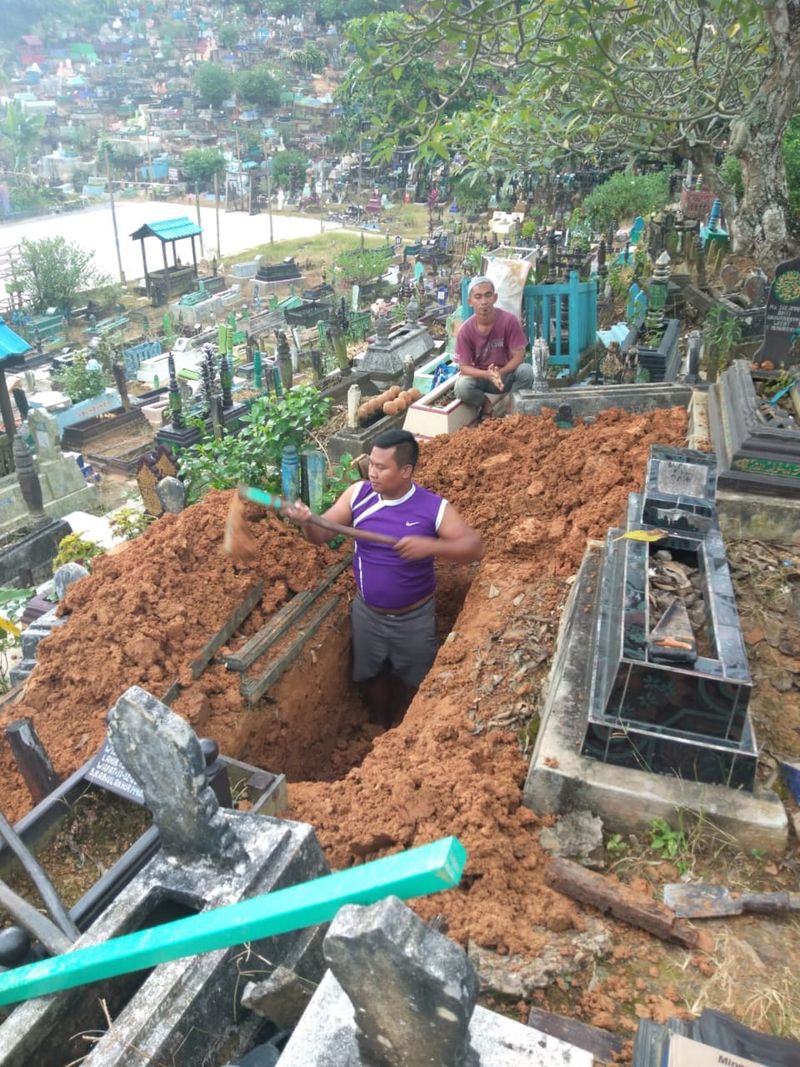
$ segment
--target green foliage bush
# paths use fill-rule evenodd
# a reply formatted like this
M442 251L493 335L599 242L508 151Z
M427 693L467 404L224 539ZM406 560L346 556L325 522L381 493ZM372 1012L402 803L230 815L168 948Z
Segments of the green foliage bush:
M76 562L90 569L90 561L98 555L102 555L105 551L101 545L91 540L83 538L77 533L73 533L64 537L59 543L59 550L53 562L53 569L54 573L61 565L70 562Z
M208 62L203 62L197 67L194 77L194 88L201 98L202 102L212 108L217 109L221 108L224 101L232 95L234 87L234 79L230 72L222 66Z
M79 352L74 358L72 365L64 370L58 377L58 383L74 404L98 395L105 389L106 379L102 369L87 370L87 357Z
M783 142L783 149L789 195L789 199L792 209L795 213L800 214L800 114L789 123Z
M263 65L241 72L236 83L237 91L240 101L258 108L267 108L276 106L280 100L280 86L268 67Z
M719 169L719 176L722 182L733 192L737 199L741 199L744 193L744 187L741 163L737 157L732 155L726 155Z
M385 255L381 250L365 248L344 252L336 259L334 266L339 276L346 284L365 284L382 276L387 266L387 260Z
M605 182L595 188L582 202L582 210L597 228L604 229L614 222L619 222L660 209L667 203L669 192L669 175L664 171L637 176L628 171L616 173Z
M183 451L179 457L179 473L186 486L188 501L194 502L210 489L227 489L242 484L274 490L279 487L279 464L282 450L290 444L299 450L310 438L310 434L327 420L331 400L322 397L314 386L305 386L290 390L283 398L259 397L243 420L244 426L237 436L226 435L219 441L209 434L195 445Z
M452 183L452 193L455 200L461 210L467 213L475 213L487 210L490 198L493 192L487 180L478 174L477 176L466 176L455 179Z

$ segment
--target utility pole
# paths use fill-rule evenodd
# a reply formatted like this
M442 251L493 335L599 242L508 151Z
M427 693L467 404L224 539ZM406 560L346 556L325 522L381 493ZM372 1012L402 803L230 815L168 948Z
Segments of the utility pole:
M202 231L201 216L199 198L199 180L195 182L195 198L197 221L198 226L200 229L199 239L200 243L201 258L205 259L203 236Z
M358 173L358 180L357 195L360 206L362 191L362 167L363 145L363 133L362 124L363 120L359 119L359 150Z
M123 286L126 282L122 264L118 230L115 207L112 175L111 177L110 156L107 148L106 151L106 168L109 191L110 203L114 235L120 281Z
M269 228L269 236L270 244L274 244L272 204L271 164L272 155L267 152L265 145L265 155L267 179L267 194L268 206Z
M217 259L221 258L220 225L220 207L219 184L219 173L215 170L214 177L215 211L216 223L216 231Z

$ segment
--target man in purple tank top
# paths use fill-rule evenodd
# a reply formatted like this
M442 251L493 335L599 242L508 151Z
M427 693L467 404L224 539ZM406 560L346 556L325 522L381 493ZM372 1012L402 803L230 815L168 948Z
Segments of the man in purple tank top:
M394 675L414 691L430 668L437 653L434 602L435 583L434 558L466 563L481 559L484 551L479 533L470 527L447 501L412 481L418 457L418 444L411 433L393 429L377 437L369 457L369 481L356 483L342 494L324 516L339 523L397 538L394 546L355 541L353 567L357 590L352 609L353 677L360 684L373 721L390 726ZM300 524L308 540L319 545L330 539L330 533L308 522L310 510L300 502L284 509L288 516Z

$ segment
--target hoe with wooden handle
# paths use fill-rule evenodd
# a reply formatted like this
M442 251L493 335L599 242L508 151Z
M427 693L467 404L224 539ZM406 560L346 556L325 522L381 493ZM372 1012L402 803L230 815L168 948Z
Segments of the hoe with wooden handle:
M266 508L278 511L283 507L285 502L278 496L256 488L242 486L232 498L226 521L223 545L224 551L238 562L253 562L259 555L258 545L250 532L245 507L246 501L258 504ZM329 531L333 535L340 534L358 540L387 545L393 545L397 543L396 539L385 535L353 528L312 513L308 521L312 524Z

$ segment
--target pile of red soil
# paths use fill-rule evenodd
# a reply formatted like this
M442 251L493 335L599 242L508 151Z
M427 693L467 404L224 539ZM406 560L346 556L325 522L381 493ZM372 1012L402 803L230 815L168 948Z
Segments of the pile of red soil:
M654 443L681 445L686 434L686 412L676 409L633 416L614 410L570 431L557 430L551 418L508 417L424 445L417 480L445 496L484 536L487 551L461 612L433 667L399 727L378 737L363 762L339 781L292 784L292 816L313 823L335 868L450 834L459 835L470 857L461 889L420 903L420 913L444 912L453 937L508 951L534 951L549 931L582 926L581 911L543 885L535 816L519 804L526 768L515 733L485 725L494 712L515 705L526 682L518 666L529 642L548 641L588 538L603 537L608 527L622 523L628 493L641 488L649 446ZM66 605L70 620L42 646L40 660L20 705L6 710L4 720L29 714L61 774L73 770L97 749L104 736L106 711L126 687L138 683L160 697L177 676L187 687L174 706L219 743L221 751L247 760L249 751L236 751L242 708L237 679L215 664L191 685L187 666L259 577L265 580L264 598L243 629L249 635L293 592L312 587L335 553L307 545L294 530L273 517L255 528L264 553L258 566L238 570L220 549L229 495L216 493L177 517L167 515L120 554L97 561L94 574L71 588ZM30 805L6 747L0 751L0 805L8 817L17 818ZM305 658L281 682L282 699L290 699L293 676L301 692ZM540 673L547 667L544 653L534 660Z

